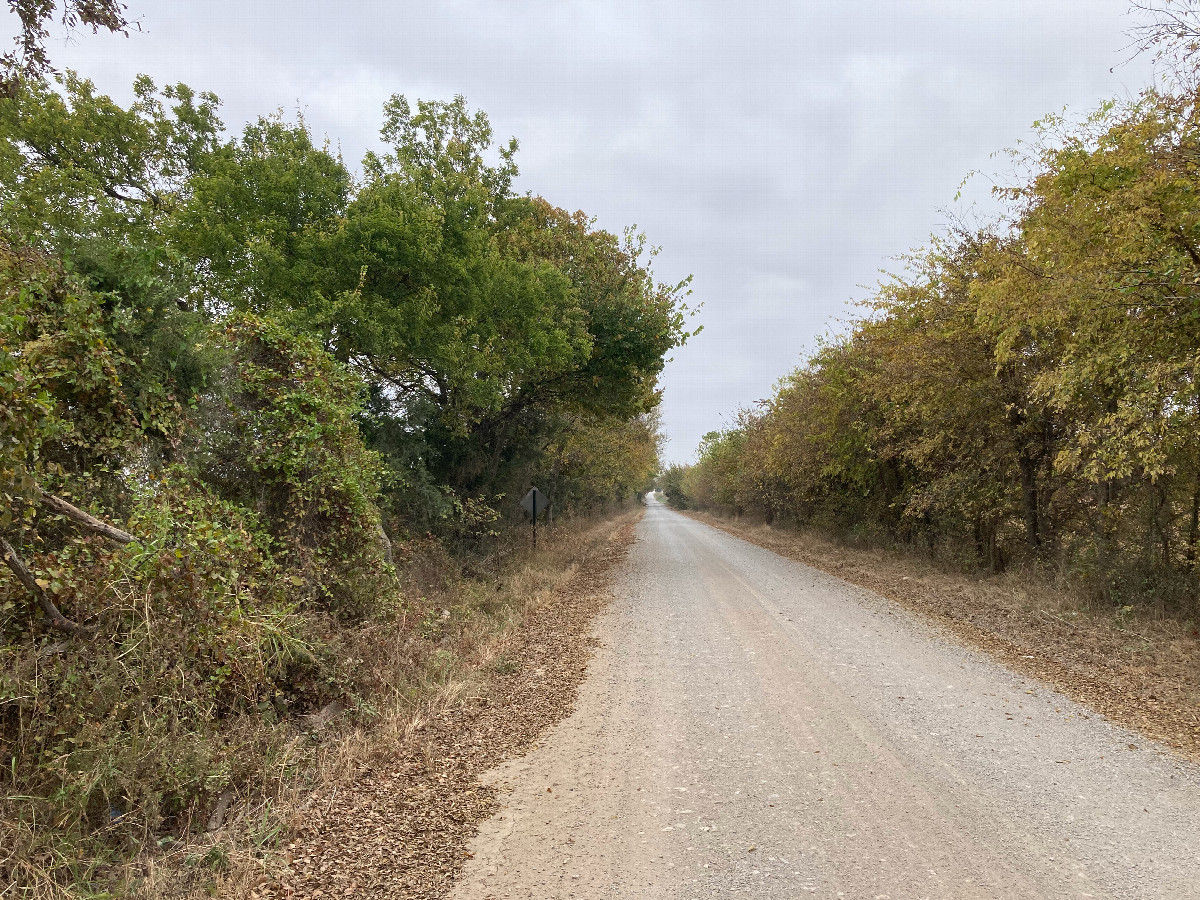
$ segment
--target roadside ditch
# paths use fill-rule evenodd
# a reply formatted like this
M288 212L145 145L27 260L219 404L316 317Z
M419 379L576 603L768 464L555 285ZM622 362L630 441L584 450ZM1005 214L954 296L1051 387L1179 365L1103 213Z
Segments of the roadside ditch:
M369 750L358 749L354 763L305 796L295 798L278 854L266 859L259 872L245 866L222 886L220 896L288 900L324 897L400 897L420 900L445 896L454 883L479 823L498 809L494 788L479 785L479 776L504 760L525 753L548 728L570 714L595 645L591 623L609 601L612 572L632 544L640 510L594 528L577 563L564 573L561 582L526 605L519 623L478 651L476 666L465 677L446 682L436 697L395 726L392 733L362 738L374 744Z

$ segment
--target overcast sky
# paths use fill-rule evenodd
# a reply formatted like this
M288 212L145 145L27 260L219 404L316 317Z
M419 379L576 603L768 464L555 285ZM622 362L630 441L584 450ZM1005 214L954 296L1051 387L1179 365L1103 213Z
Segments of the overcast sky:
M1149 80L1148 60L1125 61L1128 0L813 0L792 3L577 0L383 2L127 1L144 30L127 38L85 35L51 47L52 60L85 73L110 95L125 101L136 73L217 92L230 129L278 108L301 109L315 131L335 141L352 164L376 144L382 102L393 93L444 100L458 93L489 114L498 137L521 140L519 186L570 210L583 209L613 232L635 223L663 250L655 266L662 281L694 274L692 302L702 304L703 333L674 355L663 379L668 458L687 460L702 434L725 423L736 409L770 395L773 383L794 368L816 337L837 325L896 255L918 246L943 223L961 181L969 171L1002 172L1005 164L991 155L1028 137L1034 120L1050 111L1086 112L1108 97L1135 95ZM988 182L977 178L965 196L986 201Z

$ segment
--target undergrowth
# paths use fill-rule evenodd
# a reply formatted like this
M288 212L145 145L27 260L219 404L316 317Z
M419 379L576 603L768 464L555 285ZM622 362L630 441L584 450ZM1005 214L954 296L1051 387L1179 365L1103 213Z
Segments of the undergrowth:
M370 768L386 767L398 745L415 740L425 723L468 696L487 694L489 678L505 673L505 646L531 609L547 601L571 576L579 562L604 545L630 512L619 516L572 520L540 533L537 552L532 551L525 529L502 529L486 549L467 559L452 557L438 542L427 539L403 547L397 561L406 601L389 615L348 627L331 621L324 640L355 669L359 703L260 726L274 746L288 750L264 767L263 778L240 788L221 827L161 849L150 847L139 856L108 869L107 878L139 900L164 900L169 897L249 896L255 884L269 874L275 851L314 794L333 788Z

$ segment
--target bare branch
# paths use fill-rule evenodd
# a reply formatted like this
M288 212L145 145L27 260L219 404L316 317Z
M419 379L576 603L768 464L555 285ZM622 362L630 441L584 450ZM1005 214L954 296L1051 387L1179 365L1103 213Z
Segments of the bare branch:
M137 541L136 537L96 518L66 501L53 495L39 491L41 503L56 513L62 515L88 530L101 535L119 544L125 545Z
M0 93L6 96L14 96L20 82L26 78L38 78L55 71L46 52L46 43L49 37L47 23L52 21L59 6L59 0L8 0L9 11L17 16L19 22L18 33L15 39L16 49L5 54L0 59ZM126 5L120 0L62 0L61 24L69 31L88 26L95 34L101 30L128 35L130 27L140 27L126 17Z
M1197 59L1200 54L1200 0L1131 0L1131 11L1141 15L1144 21L1129 30L1136 53L1152 53L1155 62L1163 65L1183 84L1190 83L1195 72Z
M48 619L52 628L76 635L91 635L97 631L94 627L82 626L63 616L37 581L35 577L10 543L4 538L0 536L0 549L3 553L5 563L30 594L34 597Z

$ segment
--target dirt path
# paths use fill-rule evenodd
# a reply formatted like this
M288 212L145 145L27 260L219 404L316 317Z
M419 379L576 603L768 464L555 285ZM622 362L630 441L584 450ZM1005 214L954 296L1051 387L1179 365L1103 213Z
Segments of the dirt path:
M613 605L598 621L602 643L573 715L554 728L535 750L488 776L505 794L500 812L484 823L454 897L458 900L493 898L792 898L805 896L863 898L1200 898L1200 766L1188 763L972 650L963 648L883 598L654 505L641 524Z

